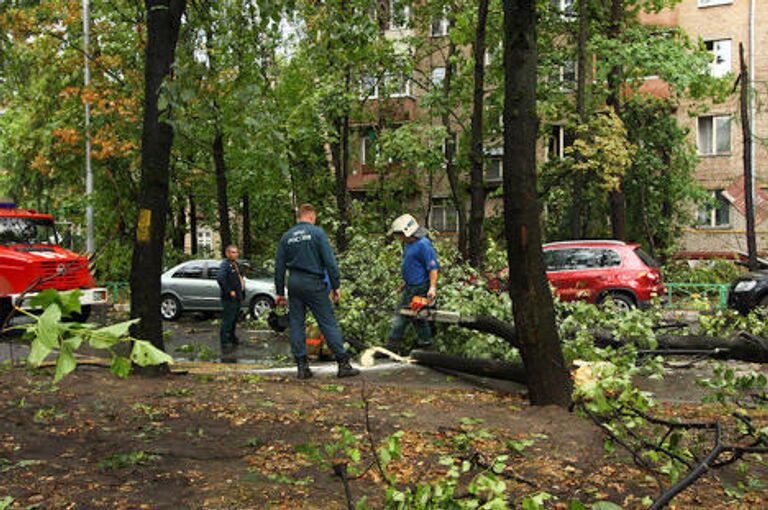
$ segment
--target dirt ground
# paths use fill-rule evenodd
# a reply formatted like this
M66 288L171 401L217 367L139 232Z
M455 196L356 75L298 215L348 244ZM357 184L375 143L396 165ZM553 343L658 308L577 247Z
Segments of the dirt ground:
M360 441L363 468L372 460L365 425L364 398L369 404L370 430L377 445L394 432L403 429L402 458L391 465L399 485L428 482L446 472L438 460L445 454L466 455L476 450L486 459L502 453L510 454L507 484L518 505L524 496L544 490L558 497L548 507L563 509L572 497L586 503L607 499L629 508L642 508L641 498L655 495L656 487L623 453L606 454L601 433L589 422L558 408L530 408L521 395L467 388L414 388L383 381L318 379L303 383L290 378L261 378L251 375L171 375L161 378L116 379L104 369L82 367L54 388L49 370L32 373L19 368L0 373L0 501L8 495L16 501L8 508L65 509L345 509L346 501L340 480L329 467L308 458L305 445L324 445L340 438L339 426L348 428ZM754 493L738 502L727 496L715 475L710 475L675 500L675 508L765 508L768 492ZM375 469L350 484L354 500L367 495L370 508L381 508L386 488ZM506 446L507 441L531 441L519 453ZM719 472L726 479L734 474Z

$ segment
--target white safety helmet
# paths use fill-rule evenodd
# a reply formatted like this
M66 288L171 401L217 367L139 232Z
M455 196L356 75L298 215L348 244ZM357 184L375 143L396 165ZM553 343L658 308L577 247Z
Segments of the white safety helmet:
M414 237L419 229L419 225L415 218L409 214L403 214L394 220L391 225L388 235L395 233L401 233L407 237Z

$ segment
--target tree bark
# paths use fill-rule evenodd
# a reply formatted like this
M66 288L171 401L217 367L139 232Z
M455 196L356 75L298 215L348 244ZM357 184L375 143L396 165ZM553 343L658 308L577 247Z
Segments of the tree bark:
M489 0L479 0L478 7L478 16L473 50L474 56L474 73L473 106L471 124L470 156L471 162L471 201L470 208L468 256L470 265L479 269L483 266L485 249L484 228L486 192L484 182L484 167L483 120L485 71L486 33Z
M626 198L624 192L623 177L616 189L611 191L609 195L610 215L613 239L626 240ZM609 95L606 102L615 112L617 116L621 116L621 91L623 72L622 66L617 64L612 67L608 77ZM611 0L611 6L609 32L610 37L618 41L621 37L624 12L624 0Z
M192 255L197 255L198 251L197 222L197 208L195 199L193 194L191 192L188 197L189 207L190 238L190 250Z
M758 270L756 233L755 232L756 223L755 218L754 189L752 160L751 156L753 148L752 139L751 121L749 113L749 85L750 81L748 68L745 61L743 44L739 43L740 63L740 103L743 144L743 158L746 228L748 260L748 266L751 271Z
M228 192L227 172L224 154L223 139L222 133L218 131L215 136L213 143L213 155L215 170L219 224L221 244L221 255L225 256L226 247L232 244L232 239L230 222L229 217Z
M174 133L172 126L161 118L158 101L163 81L169 76L174 58L182 17L186 4L185 0L145 0L147 23L147 43L145 57L145 81L139 207L139 216L134 243L130 278L131 296L131 317L141 319L131 330L135 337L147 340L160 349L164 348L160 310L160 277L162 272L169 193L169 165ZM166 366L154 370L158 371L168 371Z
M248 259L252 253L252 240L251 225L250 202L250 198L247 192L242 194L242 219L243 223L242 230L242 250L243 258Z
M529 398L532 405L558 405L568 408L571 402L572 382L564 360L556 326L552 294L545 274L541 243L540 220L541 215L536 186L536 148L538 125L536 111L537 51L536 32L536 0L504 0L504 105L503 110L504 132L503 183L505 232L510 270L510 291L517 334L521 345L521 353L528 377Z
M455 132L452 127L450 111L450 97L455 64L451 61L456 53L456 46L452 39L449 43L445 75L443 82L443 98L445 102L442 108L441 121L446 131L445 146L445 169L451 191L452 200L457 211L458 235L458 247L460 255L464 259L468 258L467 241L467 228L466 213L455 162L456 145L455 140ZM451 27L454 21L451 20Z
M589 0L579 0L579 27L577 45L577 84L576 99L579 122L583 125L588 122L588 112L587 108L588 88L591 78L592 63L590 55L587 50L590 23L589 10ZM583 171L577 170L574 177L573 200L570 221L570 238L579 239L584 236L582 219L583 215L583 193L586 179Z
M173 246L176 250L183 251L184 247L184 242L186 231L186 211L183 202L180 202L178 211L176 223L174 231Z
M505 362L496 360L467 358L428 351L414 350L408 356L421 365L439 369L444 369L457 372L496 379L513 381L526 385L526 372L523 364Z

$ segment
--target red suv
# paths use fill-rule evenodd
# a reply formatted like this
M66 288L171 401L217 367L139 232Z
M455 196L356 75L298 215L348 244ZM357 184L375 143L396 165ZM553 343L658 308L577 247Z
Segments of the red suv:
M607 240L581 240L551 243L543 246L545 264L548 278L559 298L563 301L582 300L598 304L610 299L620 308L647 307L652 299L658 296L664 297L665 290L657 262L640 248L638 244ZM508 278L508 269L503 269L490 283L491 287L500 290L506 286Z

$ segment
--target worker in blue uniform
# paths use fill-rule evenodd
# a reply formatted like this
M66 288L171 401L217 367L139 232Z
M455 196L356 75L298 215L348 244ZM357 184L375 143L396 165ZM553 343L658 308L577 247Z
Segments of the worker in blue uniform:
M436 251L427 235L428 231L419 225L415 218L409 214L404 214L393 221L389 235L396 234L403 243L403 253L402 268L403 288L400 301L393 320L387 343L387 348L396 353L400 353L405 330L409 320L398 312L403 308L409 307L414 296L426 297L433 303L437 296L437 281L440 267L437 258ZM425 320L416 318L411 320L418 336L417 347L426 350L433 348L433 338L431 325Z
M287 285L291 347L298 369L298 378L305 379L312 377L307 354L305 321L307 308L312 312L338 364L338 377L348 377L358 375L359 371L351 366L349 354L344 350L342 335L334 314L331 298L337 303L340 298L340 272L326 233L316 225L316 211L312 205L304 204L299 208L298 222L282 236L277 251L275 281L278 305L282 306L286 304L285 291ZM331 297L324 281L327 272L330 283ZM288 276L286 286L286 271Z
M244 297L245 287L245 282L237 260L239 255L238 247L234 245L228 245L225 250L226 257L220 264L217 275L217 282L220 288L222 311L222 317L220 327L220 344L222 353L228 354L240 343L235 332L238 317Z

